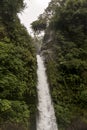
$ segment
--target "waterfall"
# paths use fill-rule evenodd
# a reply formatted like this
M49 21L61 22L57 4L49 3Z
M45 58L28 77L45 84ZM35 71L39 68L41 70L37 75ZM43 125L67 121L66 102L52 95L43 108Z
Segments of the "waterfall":
M37 105L38 110L38 114L37 118L36 123L37 130L58 130L56 122L56 119L54 110L53 105L50 94L49 90L49 86L47 80L46 71L45 73L45 68L44 64L43 59L40 55L37 55L37 61L38 67L37 71L38 81L37 89L38 95L38 107Z

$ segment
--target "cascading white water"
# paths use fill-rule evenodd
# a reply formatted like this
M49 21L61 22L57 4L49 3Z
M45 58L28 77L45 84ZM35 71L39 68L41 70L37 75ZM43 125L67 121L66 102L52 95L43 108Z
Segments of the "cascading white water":
M43 59L40 55L37 55L37 61L38 67L37 71L38 81L37 89L38 93L38 107L37 105L38 111L38 116L36 121L37 125L36 128L37 126L37 130L58 130L56 122L56 119L54 110L50 94L49 90L49 86L47 80L46 71L45 73L45 68L44 64Z

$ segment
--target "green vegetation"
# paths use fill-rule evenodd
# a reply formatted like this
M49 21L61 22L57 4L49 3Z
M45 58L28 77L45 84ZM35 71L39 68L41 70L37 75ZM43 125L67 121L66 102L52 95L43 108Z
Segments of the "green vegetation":
M45 35L43 41L42 50L42 54L46 57L45 61L47 69L48 78L50 85L51 93L53 100L55 108L57 120L59 128L59 130L86 130L87 128L87 1L85 0L61 0L63 1L57 0L52 0L42 16L44 16L42 21L46 20L46 24L50 25L45 29Z
M51 93L53 100L57 119L59 130L87 130L87 0L52 0L47 8L44 13L40 15L39 19L32 23L32 28L38 35L41 31L45 30L45 35L43 40L43 44L41 49L42 53L45 57L45 62L47 69L48 79L50 86ZM25 5L23 0L1 0L0 5L0 130L16 129L21 130L25 130L29 129L30 124L30 120L33 120L33 115L35 111L36 87L36 78L37 80L36 71L36 67L37 69L36 63L35 50L33 46L33 41L31 37L27 32L24 26L20 24L20 21L17 14L24 9Z
M37 20L35 21L31 24L32 26L32 28L34 32L38 32L38 34L41 30L42 31L46 29L46 22L40 19L41 20Z
M24 129L25 130L25 128L29 129L30 118L35 111L36 90L36 67L37 69L36 63L35 50L33 46L33 41L31 37L27 32L24 26L20 24L20 22L17 15L18 12L22 11L25 6L23 2L23 0L1 0L0 5L0 129L4 129L4 126L6 130L7 130L7 126L9 123L9 128L13 123L13 127L18 130L18 126L22 125L20 129Z

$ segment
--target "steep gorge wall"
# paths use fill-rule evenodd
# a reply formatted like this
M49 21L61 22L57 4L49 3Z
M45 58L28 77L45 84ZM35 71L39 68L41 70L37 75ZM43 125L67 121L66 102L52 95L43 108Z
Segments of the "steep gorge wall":
M86 130L87 128L87 109L86 111L87 103L86 97L87 93L87 43L87 37L86 39L87 31L86 24L87 18L86 13L87 15L86 8L87 2L85 1L84 0L81 4L79 1L68 1L66 5L66 6L61 7L61 9L57 11L54 17L53 17L51 22L49 26L46 30L45 35L43 40L42 53L45 57L45 62L47 69L48 78L50 86L52 96L55 108L56 114L57 119L59 127L59 130Z
M29 34L28 33L25 27L21 24L19 19L17 15L18 12L24 8L23 0L18 0L10 1L2 0L0 3L0 130L9 130L7 129L14 130L31 130L29 129L31 122L31 118L34 114L36 110L36 84L37 80L36 71L37 67L36 62L36 54L35 49L33 44L33 40Z

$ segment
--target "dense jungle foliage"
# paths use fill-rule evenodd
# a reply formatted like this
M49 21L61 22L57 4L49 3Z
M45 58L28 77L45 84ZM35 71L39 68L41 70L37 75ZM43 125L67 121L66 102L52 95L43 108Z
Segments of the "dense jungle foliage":
M22 130L29 129L30 118L32 114L35 110L36 87L36 61L35 50L33 46L33 41L31 37L28 33L24 26L21 24L17 14L18 13L24 9L25 5L23 1L24 0L0 0L0 130L7 130L11 129L11 130L15 129Z
M51 93L53 100L55 108L56 114L59 130L87 130L87 1L85 0L52 0L49 4L48 8L45 11L42 15L38 18L44 21L45 19L47 26L45 30L45 35L43 41L41 53L45 56L45 62L47 69L48 79L50 86ZM34 24L34 28L36 24L32 23ZM39 24L37 27L41 25L38 23Z

